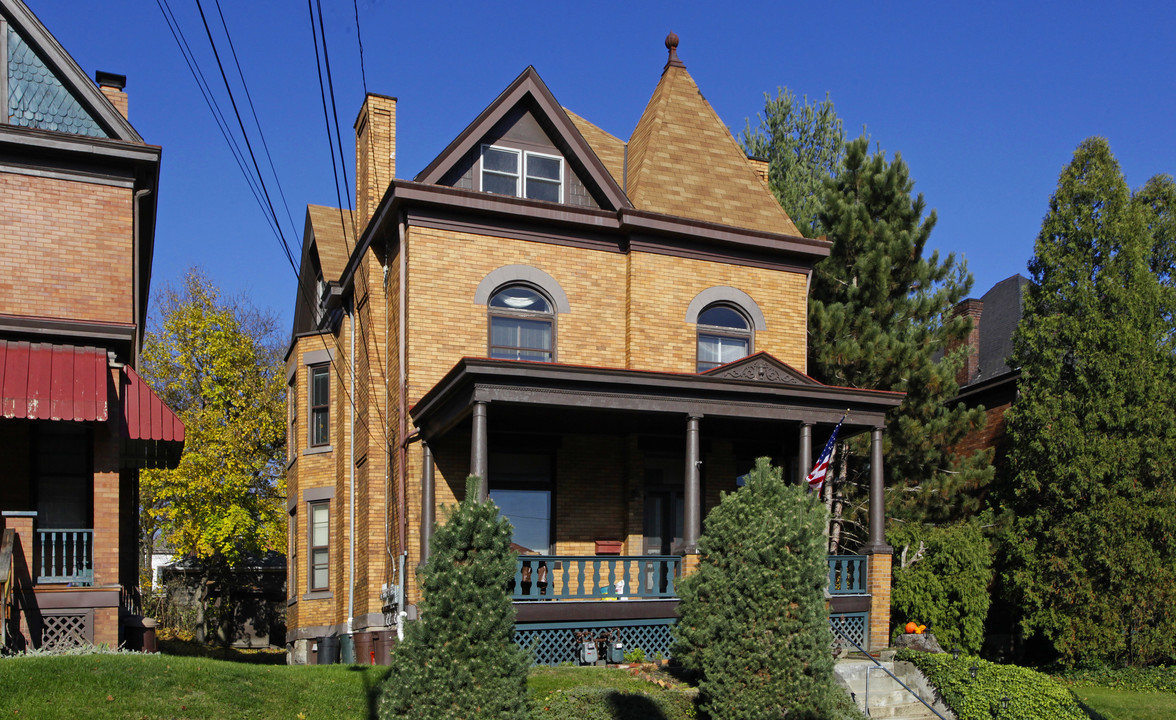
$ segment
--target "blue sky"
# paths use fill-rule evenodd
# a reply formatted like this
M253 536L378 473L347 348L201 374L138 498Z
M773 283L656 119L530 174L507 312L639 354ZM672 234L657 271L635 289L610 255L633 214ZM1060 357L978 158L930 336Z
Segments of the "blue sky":
M1176 172L1176 6L1170 3L974 3L612 2L416 3L358 0L368 90L398 97L397 177L412 178L528 65L533 65L561 103L620 138L628 138L660 76L666 55L663 39L671 29L680 36L679 55L721 118L736 132L763 107L763 94L783 85L816 99L829 93L851 137L866 128L876 146L904 157L928 206L939 212L931 246L964 256L975 277L974 296L1025 267L1059 173L1084 137L1106 136L1133 188L1155 174ZM288 327L294 299L294 277L213 120L153 0L25 0L88 74L101 69L127 75L131 121L148 142L164 146L153 285L173 282L190 266L199 265L229 293L247 292L256 304L273 309ZM296 0L222 0L222 5L296 229L282 216L289 237L300 241L306 203L336 204L307 7ZM353 2L348 0L324 0L324 16L340 123L349 132L363 95ZM225 96L194 0L169 0L210 82ZM344 134L349 176L353 176L353 144ZM213 0L204 0L206 13L216 13Z

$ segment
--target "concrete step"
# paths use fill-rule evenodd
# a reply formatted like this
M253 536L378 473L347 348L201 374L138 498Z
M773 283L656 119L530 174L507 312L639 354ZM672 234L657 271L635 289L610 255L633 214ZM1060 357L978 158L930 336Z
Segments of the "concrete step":
M872 720L876 718L890 720L937 720L935 714L920 702L894 704L883 707L869 707L868 716Z
M870 660L862 659L848 659L838 662L835 668L835 675L839 686L850 695L859 709L867 713L872 718L885 718L889 720L923 720L937 716L912 695L912 691L931 704L946 718L953 718L952 714L941 701L937 700L937 694L917 668L909 662L886 662L881 665L909 687L909 691Z

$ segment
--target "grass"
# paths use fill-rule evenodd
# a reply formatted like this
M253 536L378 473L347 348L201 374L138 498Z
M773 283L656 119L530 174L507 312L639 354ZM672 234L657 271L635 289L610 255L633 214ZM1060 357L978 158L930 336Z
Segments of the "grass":
M206 657L122 654L17 657L0 660L0 717L9 718L123 720L194 720L198 718L261 720L276 719L317 720L322 719L361 720L374 717L379 686L388 675L389 668L352 666L300 666L270 665L274 658L264 653L248 653L232 661ZM664 688L616 668L534 668L528 682L533 717L541 718L686 720L694 717L694 691L680 687Z
M1074 686L1072 689L1083 705L1096 720L1168 720L1176 716L1176 694L1164 692L1146 692L1104 687L1086 686Z
M363 720L374 716L376 690L388 673L388 669L341 666L270 666L201 658L158 655L113 654L57 657L20 657L0 660L0 716L8 718L91 718L95 720L212 718L262 720L273 718L312 720L332 718Z

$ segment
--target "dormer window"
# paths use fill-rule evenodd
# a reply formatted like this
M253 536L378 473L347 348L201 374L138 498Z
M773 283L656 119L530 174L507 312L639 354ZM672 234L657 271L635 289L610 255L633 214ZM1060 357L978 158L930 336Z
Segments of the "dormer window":
M497 146L483 145L482 150L481 177L481 189L485 192L559 203L563 201L563 157Z

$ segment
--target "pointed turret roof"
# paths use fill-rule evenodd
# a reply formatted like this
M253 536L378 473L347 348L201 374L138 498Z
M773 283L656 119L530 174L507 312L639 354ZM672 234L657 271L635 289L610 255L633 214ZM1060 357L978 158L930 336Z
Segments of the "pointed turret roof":
M678 37L672 33L665 41L671 55L659 82L629 141L627 193L634 208L754 230L798 236L799 231L755 170L730 132L704 97L676 53Z

